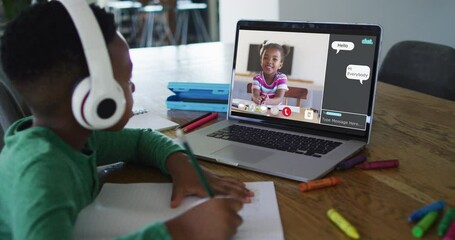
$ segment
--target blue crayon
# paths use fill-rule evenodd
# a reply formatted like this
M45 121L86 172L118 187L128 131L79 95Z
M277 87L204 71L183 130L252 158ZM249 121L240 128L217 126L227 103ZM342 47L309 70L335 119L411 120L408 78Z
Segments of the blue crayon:
M411 222L416 222L418 221L431 211L437 211L442 209L446 206L445 205L444 201L440 200L439 200L415 211L408 217L408 221Z
M361 155L354 157L350 159L343 161L337 165L335 169L338 170L345 170L353 168L356 165L365 161L366 161L366 156L364 155Z

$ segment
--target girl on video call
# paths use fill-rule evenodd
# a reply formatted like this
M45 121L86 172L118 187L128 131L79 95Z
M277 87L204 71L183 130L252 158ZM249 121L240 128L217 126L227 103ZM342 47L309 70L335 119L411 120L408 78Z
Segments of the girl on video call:
M285 57L289 54L290 48L288 45L280 45L276 43L270 43L266 40L261 44L259 54L260 52L260 62L262 70L258 74L253 77L252 92L252 99L256 104L275 105L281 104L283 98L285 93L288 89L287 84L287 79L286 75L278 71L283 67Z

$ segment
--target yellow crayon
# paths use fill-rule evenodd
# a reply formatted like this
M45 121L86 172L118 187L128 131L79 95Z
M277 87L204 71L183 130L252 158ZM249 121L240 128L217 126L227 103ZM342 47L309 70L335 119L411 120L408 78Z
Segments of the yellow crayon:
M359 239L361 237L360 236L356 229L343 217L334 209L332 208L327 211L327 215L329 219L333 222L344 232L350 237L355 239Z

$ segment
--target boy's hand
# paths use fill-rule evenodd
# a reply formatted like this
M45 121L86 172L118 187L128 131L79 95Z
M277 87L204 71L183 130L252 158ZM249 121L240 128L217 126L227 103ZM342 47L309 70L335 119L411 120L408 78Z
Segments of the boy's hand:
M205 239L227 239L231 237L236 233L237 227L241 225L242 220L237 212L242 208L243 204L240 200L232 198L213 198L191 209L179 216L164 223L173 239L179 240L180 239L190 240Z
M171 207L174 208L180 205L184 197L192 195L196 195L202 197L209 197L205 189L201 183L195 169L189 161L186 155L180 152L171 155L166 163L173 180L173 189L171 201ZM232 196L241 200L245 203L249 203L254 195L254 193L248 190L245 186L245 184L234 178L226 176L219 176L209 172L207 170L203 169L204 174L209 184L216 195Z

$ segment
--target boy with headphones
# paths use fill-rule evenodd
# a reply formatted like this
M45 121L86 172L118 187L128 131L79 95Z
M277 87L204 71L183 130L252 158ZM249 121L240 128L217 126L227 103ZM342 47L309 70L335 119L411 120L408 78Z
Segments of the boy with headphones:
M112 15L95 6L88 7L84 0L62 0L37 4L26 10L8 25L2 38L1 53L3 69L32 111L33 116L19 120L10 127L5 135L5 145L0 154L0 239L71 239L73 226L79 212L94 200L100 189L96 166L121 161L142 163L155 166L172 177L173 187L171 206L177 207L185 196L192 195L206 197L206 193L199 181L197 174L180 146L158 132L141 129L122 129L132 114L134 84L130 82L132 66L126 42L116 31ZM206 176L216 194L234 196L230 198L212 199L171 220L151 224L126 236L121 239L226 239L232 236L242 221L238 214L244 202L251 201L252 193L238 180L228 177L217 176L205 171Z

